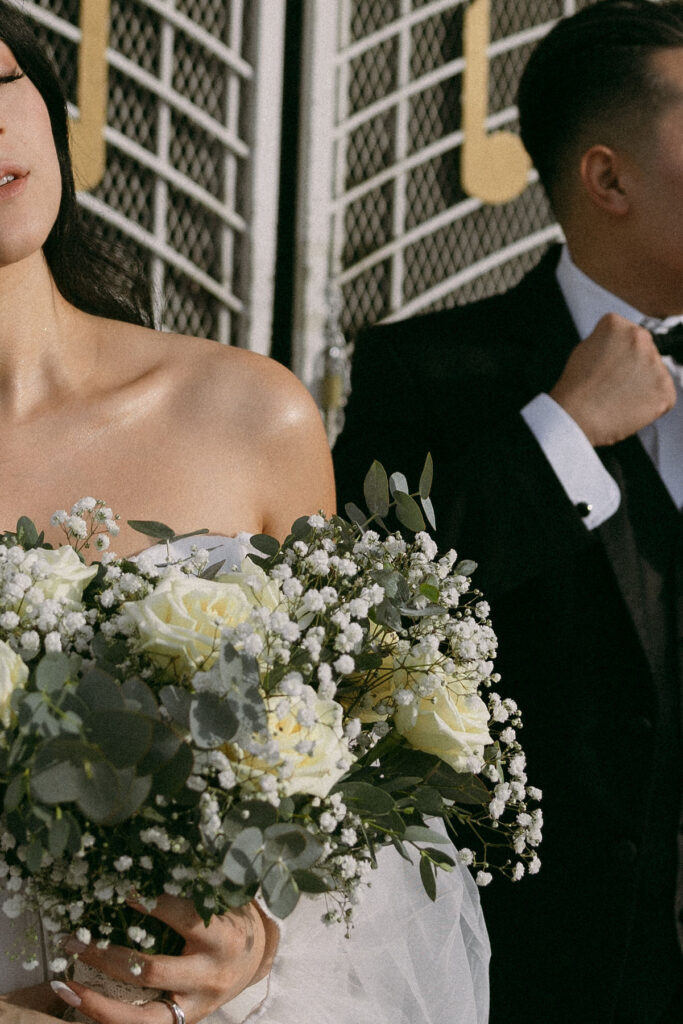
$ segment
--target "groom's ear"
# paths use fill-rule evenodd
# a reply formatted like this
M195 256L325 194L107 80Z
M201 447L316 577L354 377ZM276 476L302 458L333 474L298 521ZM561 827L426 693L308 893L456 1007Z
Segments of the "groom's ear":
M591 203L610 215L620 217L628 213L630 206L629 171L627 159L621 152L604 145L594 145L583 154L580 164L580 178L585 193Z

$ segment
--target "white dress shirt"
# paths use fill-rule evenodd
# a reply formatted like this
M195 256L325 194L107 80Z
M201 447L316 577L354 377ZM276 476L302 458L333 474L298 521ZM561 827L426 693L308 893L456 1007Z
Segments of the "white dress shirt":
M588 529L594 529L611 516L620 504L620 493L617 484L604 467L591 444L576 422L548 394L540 394L523 408L521 414L537 440L569 498L575 504L584 503L591 509L583 520ZM683 321L683 315L660 320L646 317L593 281L574 264L565 244L556 271L557 280L581 340L590 335L600 319L608 313L618 314L654 332L664 330ZM666 356L663 361L671 373L676 387L677 401L673 409L637 433L677 507L683 507L683 368Z

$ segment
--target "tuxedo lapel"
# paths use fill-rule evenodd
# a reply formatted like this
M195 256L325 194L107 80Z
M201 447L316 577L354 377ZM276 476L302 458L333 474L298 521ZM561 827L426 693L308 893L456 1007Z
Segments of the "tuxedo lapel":
M679 527L679 515L660 477L638 438L634 436L619 444L598 450L601 460L619 487L621 498L619 510L596 530L606 554L644 652L656 676L661 669L668 621L663 613L666 585L670 582ZM555 277L559 247L549 252L534 271L525 278L518 288L518 308L532 310L523 320L533 340L528 363L524 371L530 395L549 390L559 378L570 352L579 343L579 337Z
M533 395L552 388L562 372L570 353L580 340L570 313L557 283L555 274L561 246L554 246L546 254L536 268L525 277L515 291L515 319L510 322L519 324L519 335L526 334L526 345L529 354L524 372Z

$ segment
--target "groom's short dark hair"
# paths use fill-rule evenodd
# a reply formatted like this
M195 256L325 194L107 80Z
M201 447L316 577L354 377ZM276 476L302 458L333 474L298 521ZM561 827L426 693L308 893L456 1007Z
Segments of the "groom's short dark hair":
M651 0L602 0L557 23L533 52L522 76L518 96L521 136L556 211L560 213L572 160L594 144L615 145L638 142L638 137L647 135L647 127L673 97L652 66L651 57L655 52L683 46L683 2L671 0L659 3Z

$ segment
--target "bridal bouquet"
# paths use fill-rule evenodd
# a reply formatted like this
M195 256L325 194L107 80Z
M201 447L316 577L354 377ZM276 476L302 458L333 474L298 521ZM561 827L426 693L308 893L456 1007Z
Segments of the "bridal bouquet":
M516 880L539 869L540 792L527 785L524 755L517 736L521 721L515 701L499 697L493 663L496 646L487 603L469 581L474 563L458 560L452 551L439 558L422 516L432 520L430 459L412 496L403 477L374 464L364 484L369 516L349 505L349 519L316 515L297 521L283 545L268 536L251 537L251 553L238 567L211 561L211 550L194 548L185 558L174 554L174 531L160 523L131 523L162 543L132 561L106 550L119 528L109 507L88 497L52 517L69 542L53 550L27 518L0 538L0 879L5 893L1 908L12 918L25 909L39 910L46 930L55 938L74 931L80 941L170 952L169 937L156 920L128 906L131 899L150 910L160 892L191 898L205 920L260 896L274 915L286 918L303 893L320 894L324 920L349 922L359 888L370 880L378 848L388 843L417 867L429 896L436 897L438 869L451 870L457 855L485 886L496 868ZM394 513L415 539L388 530L384 521ZM88 565L83 553L95 549L101 559ZM460 849L450 855L446 828ZM52 970L64 968L63 957L54 955Z

